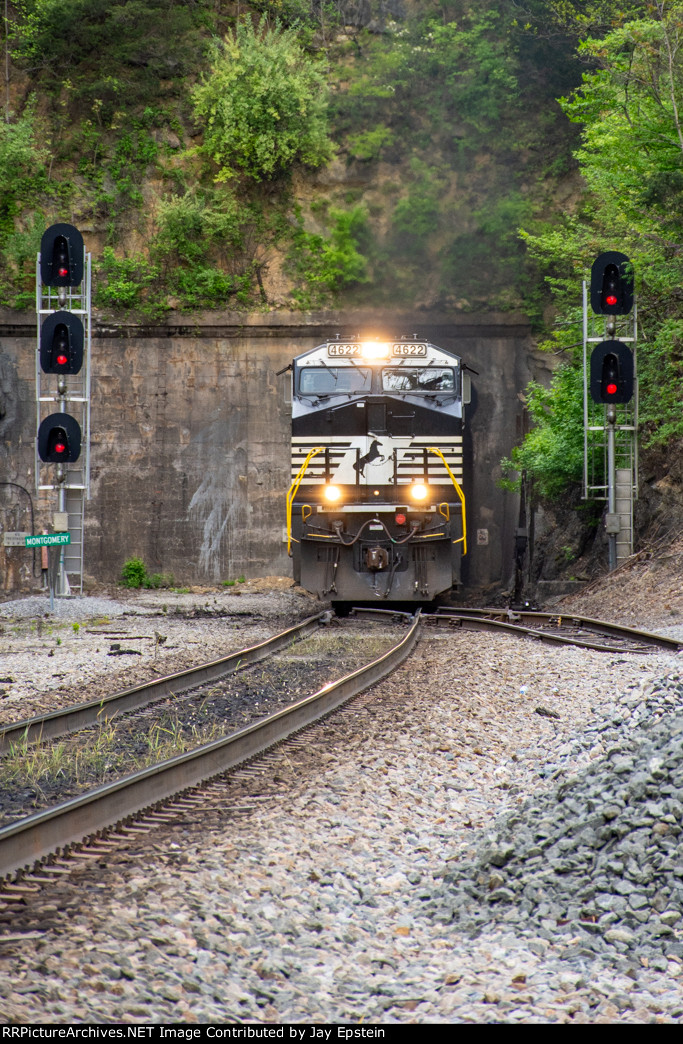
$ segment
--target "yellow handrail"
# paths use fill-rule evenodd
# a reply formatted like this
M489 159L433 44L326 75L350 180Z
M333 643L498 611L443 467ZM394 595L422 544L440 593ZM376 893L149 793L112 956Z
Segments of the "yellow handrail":
M291 534L292 502L307 469L309 463L312 457L324 451L324 447L316 447L309 451L309 452L299 470L287 494L286 501L286 513L287 545L288 555L291 555L291 541L299 542Z
M466 526L465 501L464 493L461 488L451 470L443 454L438 448L432 447L428 447L428 451L438 456L441 460L455 488L461 503L461 513L463 536L452 542L455 543L463 542L463 555L466 555L467 551Z

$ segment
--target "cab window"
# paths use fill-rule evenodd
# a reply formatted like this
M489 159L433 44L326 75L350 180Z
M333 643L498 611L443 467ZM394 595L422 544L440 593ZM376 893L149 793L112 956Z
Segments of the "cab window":
M455 374L453 368L429 367L408 367L399 366L382 369L382 390L389 392L409 392L413 391L424 392L444 391L451 392L455 390Z
M371 392L371 368L354 366L338 367L326 367L308 367L300 370L299 379L299 393L303 395L342 394L358 392Z

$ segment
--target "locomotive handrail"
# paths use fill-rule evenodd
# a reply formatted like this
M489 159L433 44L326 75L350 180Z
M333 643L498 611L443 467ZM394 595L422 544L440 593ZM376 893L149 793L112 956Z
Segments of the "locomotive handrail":
M286 515L287 545L288 555L291 555L291 541L299 542L297 539L292 537L291 532L292 505L294 497L304 476L310 461L312 457L324 451L325 447L315 447L309 451L294 480L288 491L286 499Z
M459 498L461 506L461 515L463 536L453 541L454 544L463 542L463 555L467 554L465 498L462 490L447 462L443 454L438 448L432 447L428 447L428 451L438 456L441 460L454 486Z

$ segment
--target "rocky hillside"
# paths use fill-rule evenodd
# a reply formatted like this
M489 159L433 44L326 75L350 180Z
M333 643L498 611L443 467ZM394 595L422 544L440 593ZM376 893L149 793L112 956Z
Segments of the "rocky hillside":
M506 0L472 4L463 0L278 0L271 2L128 0L113 6L102 0L25 0L10 6L5 122L0 128L0 259L0 304L32 306L33 260L42 229L54 219L70 220L83 230L96 265L96 304L114 318L130 312L160 319L168 310L288 308L400 301L415 308L486 309L518 306L539 316L543 296L517 233L562 208L576 191L571 126L554 99L578 84L579 72L567 34L542 35L537 17L522 25L518 3Z

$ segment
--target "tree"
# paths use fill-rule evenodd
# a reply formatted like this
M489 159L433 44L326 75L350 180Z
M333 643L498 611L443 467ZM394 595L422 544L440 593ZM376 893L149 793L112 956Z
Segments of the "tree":
M683 133L683 0L658 0L648 4L629 4L601 36L587 36L577 48L589 67L578 90L560 102L569 118L582 127L581 146L576 153L586 188L578 211L558 226L535 235L523 234L531 253L544 268L560 309L557 332L550 344L554 351L571 345L582 337L575 309L581 293L581 283L595 257L605 249L620 249L633 260L638 291L640 419L646 447L683 437ZM545 412L534 417L550 439L558 415L579 430L581 422L578 407L572 420L555 382L544 400ZM541 462L531 451L545 436L534 431L514 458L532 470ZM593 3L587 15L606 14L606 4ZM579 478L581 464L577 459L574 477L567 474L567 481ZM577 374L581 365L577 357L572 367ZM581 391L577 380L575 395L579 402Z

